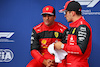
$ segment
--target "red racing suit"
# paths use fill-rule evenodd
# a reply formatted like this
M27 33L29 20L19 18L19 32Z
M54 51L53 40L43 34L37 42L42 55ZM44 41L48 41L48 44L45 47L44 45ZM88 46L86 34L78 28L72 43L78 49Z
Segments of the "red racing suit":
M42 63L44 59L54 59L54 55L51 55L47 50L48 46L54 42L56 41L60 41L64 43L68 42L67 41L68 28L62 24L58 22L56 22L51 26L49 27L44 24L44 22L41 23L33 28L33 30L31 36L31 54L32 56L35 60L40 62L41 63ZM26 67L31 67L33 66L29 66L29 65ZM31 63L32 64L35 62Z
M83 18L82 16L81 18L76 21L69 24L71 28L70 28L67 41L67 44L64 44L64 46L63 50L67 51L68 53L66 61L67 60L66 64L68 65L65 67L89 67L88 60L89 57L91 52L91 48L92 42L91 44L92 40L92 31L90 26Z

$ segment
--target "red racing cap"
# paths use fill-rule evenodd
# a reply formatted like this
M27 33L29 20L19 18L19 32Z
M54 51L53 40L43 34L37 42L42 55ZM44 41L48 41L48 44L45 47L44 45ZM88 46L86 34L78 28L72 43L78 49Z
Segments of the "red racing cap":
M81 11L82 8L80 4L76 1L67 1L65 4L64 9L59 10L60 13L62 13L66 11Z
M45 6L42 11L41 15L46 14L55 15L55 9L51 6Z

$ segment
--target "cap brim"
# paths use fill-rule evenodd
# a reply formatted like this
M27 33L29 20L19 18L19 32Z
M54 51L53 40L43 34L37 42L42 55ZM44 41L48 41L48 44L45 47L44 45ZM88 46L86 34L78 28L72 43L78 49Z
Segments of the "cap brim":
M58 11L60 12L58 13L62 13L66 14L67 10L63 9L62 9Z
M53 13L47 12L45 13L41 13L41 15L47 14L54 15Z
M58 13L63 13L68 11L64 9L62 9L58 11L60 12Z

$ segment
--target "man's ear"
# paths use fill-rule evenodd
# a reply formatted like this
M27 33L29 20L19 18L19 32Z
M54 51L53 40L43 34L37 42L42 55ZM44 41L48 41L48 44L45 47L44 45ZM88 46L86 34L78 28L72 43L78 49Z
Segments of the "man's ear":
M56 16L54 16L54 19L56 19Z
M72 15L75 16L76 14L76 12L74 11L72 11Z

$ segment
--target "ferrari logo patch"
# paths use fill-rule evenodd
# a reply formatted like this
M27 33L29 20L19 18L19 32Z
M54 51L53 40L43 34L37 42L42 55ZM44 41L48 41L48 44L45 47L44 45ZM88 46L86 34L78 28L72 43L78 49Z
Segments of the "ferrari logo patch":
M46 44L47 41L43 39L41 42L42 44Z
M47 7L46 10L47 11L50 9Z
M57 38L59 35L59 33L58 32L54 32L55 37Z

